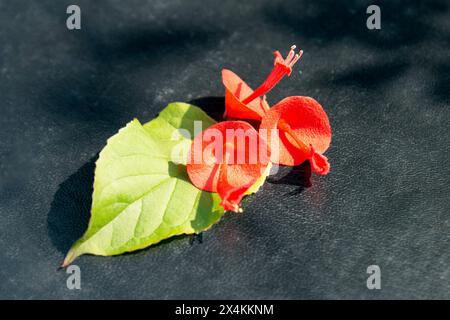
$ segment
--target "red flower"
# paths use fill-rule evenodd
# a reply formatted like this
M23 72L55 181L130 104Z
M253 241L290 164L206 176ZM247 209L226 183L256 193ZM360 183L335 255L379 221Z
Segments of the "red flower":
M262 120L260 129L267 129L268 144L271 146L278 145L278 152L273 151L271 157L271 161L275 163L292 166L300 164L306 160L310 161L312 170L320 174L328 174L330 167L326 157L322 155L329 147L331 140L331 130L328 118L325 112L319 103L311 97L293 96L284 99L270 109Z
M269 160L278 164L293 166L309 160L313 171L325 175L331 170L328 160L323 154L329 147L331 139L331 130L328 118L322 107L317 101L310 97L296 96L286 98L270 108L265 99L264 94L271 90L285 75L290 75L294 64L299 60L303 52L295 54L293 45L288 55L284 60L279 52L275 51L274 67L265 81L254 91L233 72L223 69L222 78L226 90L225 99L226 110L225 117L260 121L261 137L251 125L242 121L226 121L211 126L194 139L189 153L188 174L193 184L200 189L218 193L222 200L221 205L227 210L242 212L239 204L248 189L265 173ZM247 142L247 138L255 143L257 147ZM242 161L235 162L240 156ZM257 160L251 161L257 154ZM269 145L271 150L267 151Z
M199 189L218 193L222 200L221 204L225 210L230 210L236 212L242 212L239 204L245 193L265 171L269 163L269 158L265 141L260 138L256 130L248 122L238 121L225 121L214 125L205 130L194 139L189 152L187 170L191 182Z
M296 55L294 51L296 47L294 44L285 60L281 55L279 51L274 52L275 57L274 66L271 72L264 82L254 91L238 76L230 70L224 69L222 72L222 80L226 89L225 98L225 105L226 109L224 117L231 118L261 120L269 109L269 106L265 100L264 94L269 91L286 75L290 75L294 64L299 60L303 52L302 50Z

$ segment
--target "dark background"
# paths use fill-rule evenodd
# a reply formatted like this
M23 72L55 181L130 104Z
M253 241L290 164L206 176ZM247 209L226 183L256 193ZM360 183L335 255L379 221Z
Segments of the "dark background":
M211 298L450 298L450 174L449 165L450 107L450 1L229 1L143 0L113 1L1 0L0 9L0 298L175 298L200 299ZM84 256L75 261L82 271L82 290L66 289L67 274L58 267L71 244L84 232L89 218L94 163L107 138L136 116L143 122L153 119L170 101L192 101L216 113L221 107L223 93L220 72L223 67L232 69L256 88L271 69L274 49L286 51L293 42L306 51L290 78L283 80L267 97L272 104L289 95L309 95L319 100L328 113L334 134L331 147L326 154L332 164L329 176L312 175L309 184L307 164L271 178L259 193L244 200L244 215L226 214L219 224L203 235L203 243L189 244L189 237L181 237L136 253L113 257ZM366 6L375 3L381 6L382 30L366 29ZM82 30L66 30L67 5L78 4L82 12ZM366 289L366 268L373 263L381 267L382 290Z

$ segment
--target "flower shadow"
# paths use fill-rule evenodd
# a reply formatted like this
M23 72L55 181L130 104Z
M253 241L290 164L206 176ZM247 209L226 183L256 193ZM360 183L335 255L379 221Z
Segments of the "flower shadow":
M291 195L295 195L303 192L303 190L312 186L311 179L311 173L312 175L311 166L308 160L297 166L289 167L291 166L277 166L276 169L277 170L275 174L271 175L267 178L267 182L273 184L297 186L298 188L288 194Z
M225 110L225 98L222 96L209 96L207 97L202 97L191 100L189 103L196 106L200 108L212 118L217 121L224 121L223 117Z

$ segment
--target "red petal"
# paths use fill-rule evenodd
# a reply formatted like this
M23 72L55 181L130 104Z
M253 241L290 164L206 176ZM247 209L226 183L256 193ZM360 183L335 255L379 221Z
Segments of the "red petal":
M229 184L227 177L228 167L225 163L221 168L217 187L217 191L221 198L222 199L221 204L225 210L237 212L243 212L239 205L245 193L256 181L252 181L246 184L241 186L235 187Z
M240 121L226 121L216 124L205 130L193 140L189 154L189 160L187 166L187 170L190 180L197 188L212 192L218 192L222 200L222 204L226 210L238 211L240 202L245 193L265 171L268 165L269 161L264 140L260 139L258 133L251 125L246 122ZM239 133L239 129L241 134L245 134L244 141L232 136L233 133ZM227 139L227 134L234 139ZM222 149L224 155L220 154ZM228 158L233 157L234 161Z
M273 148L271 160L275 163L292 166L297 165L312 157L310 146L315 150L313 162L317 158L316 164L324 162L315 155L324 153L328 149L331 139L331 130L328 118L325 112L319 103L311 97L295 96L286 98L278 103L268 111L262 121L260 128L268 130L268 143ZM291 132L288 132L283 129L283 123L287 124ZM274 149L278 142L279 152ZM271 131L278 128L278 131Z
M251 95L253 91L241 78L231 71L226 69L222 69L222 80L226 89L225 98L225 102L226 112L225 117L229 118L261 120L262 117L269 108L266 102L262 98L257 98L248 104L244 104L241 100Z
M315 148L311 146L311 151L309 160L311 165L311 169L317 173L323 175L327 175L330 170L330 165L328 161L327 157L324 156L318 153L313 149Z

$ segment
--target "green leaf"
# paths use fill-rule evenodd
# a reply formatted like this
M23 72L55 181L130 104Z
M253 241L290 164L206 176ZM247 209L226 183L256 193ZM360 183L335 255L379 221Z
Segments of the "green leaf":
M172 103L165 108L158 117L143 126L135 119L108 140L107 144L100 154L96 166L91 217L87 231L72 247L65 258L63 266L67 266L77 257L83 254L110 256L141 249L176 235L198 233L208 229L222 217L224 211L220 204L220 198L217 194L202 191L193 186L189 180L185 167L187 152L194 137L194 120L201 121L204 129L216 123L200 109L186 103ZM184 129L190 138L178 133L178 129ZM178 150L179 161L174 162L174 152Z

